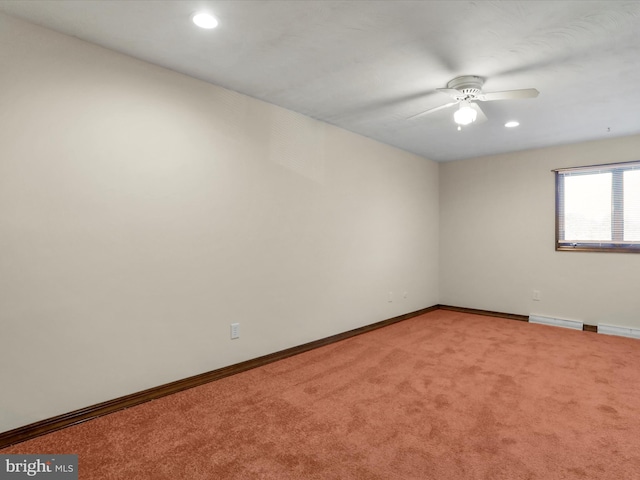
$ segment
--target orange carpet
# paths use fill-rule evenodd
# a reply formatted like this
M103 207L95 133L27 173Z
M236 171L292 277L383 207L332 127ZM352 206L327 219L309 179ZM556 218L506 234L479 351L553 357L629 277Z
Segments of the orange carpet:
M78 453L80 479L278 479L435 479L450 480L585 479L616 480L640 478L640 341L494 318L440 310L206 385L56 432L0 451L4 453Z

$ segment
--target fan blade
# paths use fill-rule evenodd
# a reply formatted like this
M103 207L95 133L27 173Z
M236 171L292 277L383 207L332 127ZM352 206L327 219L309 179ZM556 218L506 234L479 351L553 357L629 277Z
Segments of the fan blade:
M539 91L533 87L528 89L512 90L507 91L495 92L491 92L478 95L477 99L481 101L489 101L502 100L515 99L534 98L539 95Z
M459 90L455 89L447 88L437 88L436 91L447 95L457 100L464 97L464 93L463 95Z
M481 108L477 103L473 102L469 104L477 113L477 115L476 120L472 123L482 123L487 121L488 119L485 114Z
M450 107L459 103L458 101L454 102L453 102L433 108L422 112L411 116L407 118L407 120L417 118L417 117L425 115Z

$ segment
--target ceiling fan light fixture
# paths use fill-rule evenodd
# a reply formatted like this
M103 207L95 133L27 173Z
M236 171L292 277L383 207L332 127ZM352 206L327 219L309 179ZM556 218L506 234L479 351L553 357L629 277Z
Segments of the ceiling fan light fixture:
M468 125L476 120L477 116L477 111L472 108L468 102L462 102L459 109L454 113L454 121L459 125Z

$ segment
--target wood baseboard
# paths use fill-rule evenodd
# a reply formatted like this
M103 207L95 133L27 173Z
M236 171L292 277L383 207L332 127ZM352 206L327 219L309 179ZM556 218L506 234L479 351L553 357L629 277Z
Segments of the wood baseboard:
M521 315L499 312L476 309L471 308L459 307L444 305L436 305L440 309L454 311L463 313L467 313L481 315L504 318L520 321L528 322L529 317L525 315ZM583 324L583 331L598 333L598 328L594 325L589 325Z
M440 307L436 305L416 311L311 342L233 365L183 379L80 409L14 429L0 434L0 449L49 433L74 425L81 423L175 393L255 368L302 353L317 348L365 333L436 310Z
M523 321L528 322L528 316L499 312L483 310L471 308L460 307L445 305L438 305L439 310L440 309L464 313L474 314L488 316L511 319L512 320Z

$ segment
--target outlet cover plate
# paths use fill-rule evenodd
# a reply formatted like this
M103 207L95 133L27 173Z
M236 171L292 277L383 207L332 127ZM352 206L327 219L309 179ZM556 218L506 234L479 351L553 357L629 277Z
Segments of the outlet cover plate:
M238 323L234 323L230 325L231 331L231 339L238 339L240 336L240 324Z

